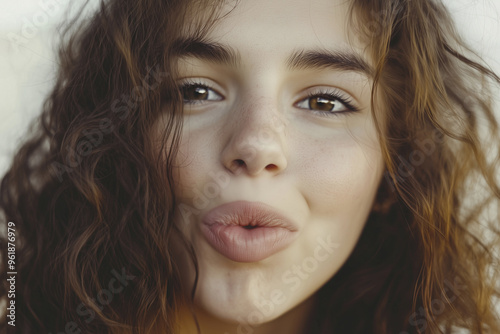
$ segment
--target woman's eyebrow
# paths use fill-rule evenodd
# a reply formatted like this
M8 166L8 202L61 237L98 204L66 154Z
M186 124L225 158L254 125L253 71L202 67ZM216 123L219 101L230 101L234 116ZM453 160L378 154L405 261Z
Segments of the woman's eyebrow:
M290 70L303 69L322 69L327 68L344 71L353 71L362 73L369 77L372 77L374 72L371 66L358 53L340 50L317 49L319 50L300 50L293 53L287 60L287 66Z
M357 53L340 50L313 49L311 50L301 50L293 52L287 59L286 63L288 70L311 69L323 69L327 68L335 70L360 72L371 78L373 71L369 64ZM229 46L222 44L197 38L183 38L177 40L172 46L173 55L180 58L191 56L202 60L234 67L238 67L241 63L241 57L240 53Z
M229 46L210 41L206 41L199 38L182 38L174 42L172 49L173 55L180 58L191 56L199 59L216 63L230 65L237 68L241 62L241 54Z

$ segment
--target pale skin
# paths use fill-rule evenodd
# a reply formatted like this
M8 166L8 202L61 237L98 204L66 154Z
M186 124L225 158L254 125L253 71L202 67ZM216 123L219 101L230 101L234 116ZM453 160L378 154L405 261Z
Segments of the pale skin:
M230 62L210 59L202 54L183 55L179 61L179 85L184 87L185 109L184 124L175 173L179 205L175 222L193 245L199 262L200 275L195 298L195 307L203 333L303 333L314 302L314 293L337 272L354 249L370 212L383 173L383 160L370 106L371 85L370 62L363 45L347 35L350 31L346 24L348 2L327 0L253 0L240 2L231 13L216 23L204 40L232 53L235 59ZM298 238L287 247L263 260L253 263L232 261L211 247L200 232L201 217L212 208L237 200L264 202L298 223ZM335 55L341 52L349 59L358 59L348 64L338 62L341 57L329 57L320 69L305 60L293 67L292 55L298 55L303 53ZM194 272L186 253L179 247L177 262L183 264L181 271L188 291L193 282ZM180 333L195 333L194 324L190 315L186 312L180 316Z

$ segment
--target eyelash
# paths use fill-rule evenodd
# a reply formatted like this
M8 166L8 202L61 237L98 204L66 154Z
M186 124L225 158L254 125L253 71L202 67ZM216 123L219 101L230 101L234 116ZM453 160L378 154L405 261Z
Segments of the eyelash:
M211 86L205 83L198 81L193 80L189 79L191 80L187 80L180 85L179 86L179 90L182 95L183 89L184 89L188 87L198 87L205 88L214 92L218 95L222 97L222 94L221 94L215 89ZM206 101L200 100L201 101L191 100L184 100L184 104L187 104L191 105L204 103ZM220 99L224 101L224 98Z
M343 104L346 108L346 111L336 112L325 111L308 109L313 113L321 116L332 117L338 117L345 116L350 113L358 112L359 110L353 103L351 98L346 96L341 91L337 89L330 88L328 89L320 89L309 92L306 98L304 98L294 104L295 105L302 101L310 99L316 97L322 97L326 98L330 100L336 100Z
M352 99L344 95L340 90L331 88L329 89L320 89L313 91L309 92L306 97L293 104L295 106L302 101L317 97L323 97L330 100L335 100L340 102L346 107L347 111L336 112L316 110L310 109L305 109L310 111L314 114L327 117L338 117L345 116L350 113L358 112L360 110L352 104ZM192 80L188 80L181 84L179 87L181 94L184 88L191 87L200 87L205 88L214 92L218 95L222 97L222 101L224 99L220 93L215 89L205 83L198 81ZM206 101L200 100L201 101L191 100L184 100L184 104L190 104L190 105L203 103Z

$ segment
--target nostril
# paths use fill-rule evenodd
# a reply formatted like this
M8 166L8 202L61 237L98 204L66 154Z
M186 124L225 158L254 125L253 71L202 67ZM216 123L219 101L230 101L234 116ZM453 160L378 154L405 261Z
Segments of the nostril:
M271 171L276 171L278 168L278 166L274 164L270 164L266 166L266 170L270 171L273 172Z
M239 159L237 159L233 161L233 165L236 170L240 170L240 168L245 166L246 164L243 160Z
M230 170L237 175L245 171L250 174L252 175L256 175L258 173L262 171L262 169L256 170L254 170L257 165L248 164L242 159L233 159L231 165ZM273 173L279 172L281 168L279 165L275 164L267 164L264 170L268 172Z
M238 174L243 171L244 167L245 169L246 164L243 160L239 159L236 159L232 161L232 165L231 169L234 170L232 171Z

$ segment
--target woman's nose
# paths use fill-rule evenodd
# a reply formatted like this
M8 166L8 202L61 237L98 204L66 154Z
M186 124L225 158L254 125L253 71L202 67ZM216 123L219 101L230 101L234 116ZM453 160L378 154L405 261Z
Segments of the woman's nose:
M222 152L222 162L225 167L235 174L246 173L250 176L257 176L264 173L275 175L280 173L287 168L288 157L285 139L285 124L281 118L277 116L277 112L249 111L247 108L247 114L233 123L229 123L231 136L225 145Z

